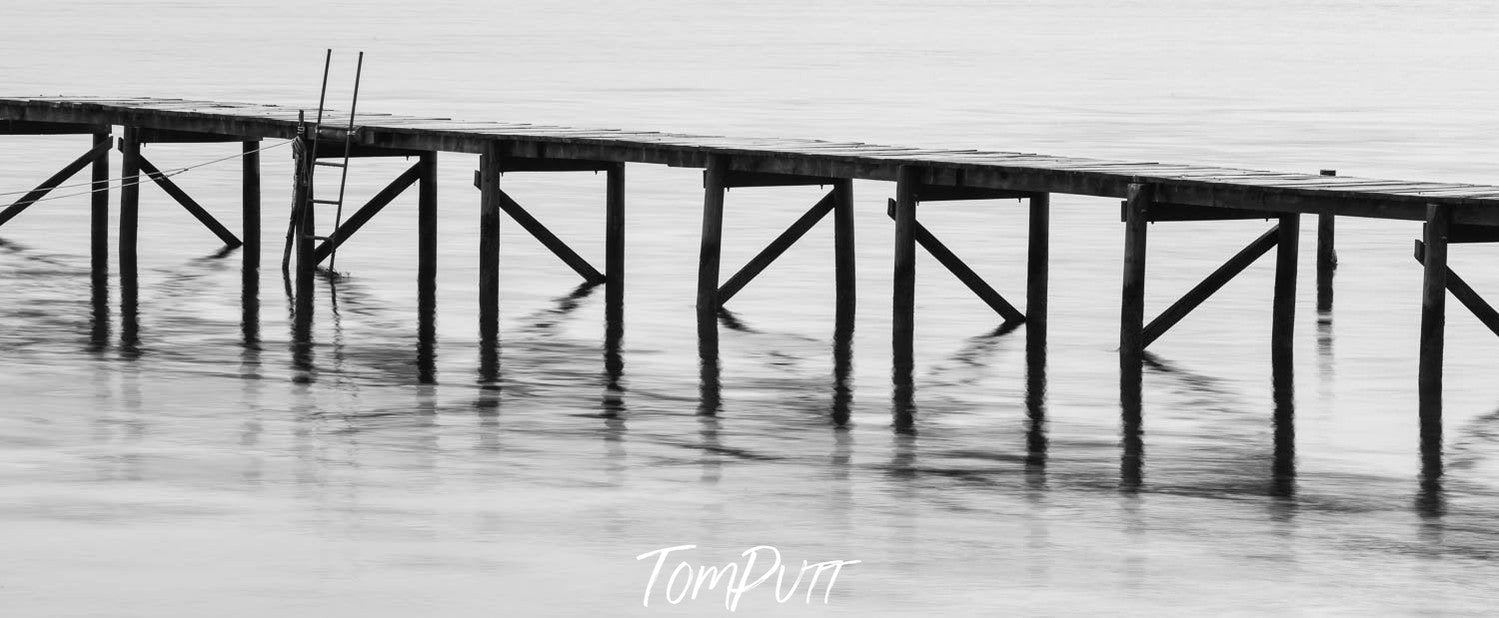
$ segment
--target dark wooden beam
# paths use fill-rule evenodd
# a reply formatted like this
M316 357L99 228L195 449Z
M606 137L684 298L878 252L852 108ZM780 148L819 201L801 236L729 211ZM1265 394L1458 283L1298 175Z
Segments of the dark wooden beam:
M6 119L0 121L0 135L47 135L70 134L88 134L109 133L111 126L107 124L80 123L66 122L46 122Z
M1276 246L1280 235L1278 226L1266 232L1242 249L1200 282L1148 324L1143 330L1143 346L1147 347L1215 293L1259 258Z
M438 202L437 192L438 168L436 152L425 152L420 155L416 166L419 171L417 221L418 251L417 291L418 301L418 356L419 382L430 383L433 379L434 360L432 353L435 347L436 281L438 253Z
M1152 205L1153 186L1148 184L1132 184L1126 201L1125 244L1123 263L1123 282L1120 335L1120 355L1122 384L1128 385L1138 377L1145 347L1144 320L1144 297L1147 253L1148 211Z
M99 283L100 293L107 284L108 262L109 191L110 181L108 150L111 146L111 137L107 129L93 135L94 148L103 148L104 152L93 160L91 174L91 272ZM107 303L107 299L95 304L104 307Z
M480 155L479 169L475 174L475 183L480 190L479 241L479 323L481 345L492 350L498 340L499 323L500 235L500 210L498 194L500 187L500 159L492 149Z
M93 147L44 181L34 189L0 212L0 226L4 224L47 195L54 189L78 173L84 168L102 158L107 158L111 146L107 139L101 142L96 140Z
M619 339L622 335L623 321L623 304L625 284L625 242L626 238L625 195L625 163L612 163L606 171L605 257L606 307L606 338L611 339L617 356Z
M1442 415L1442 394L1446 292L1447 288L1447 235L1452 216L1448 207L1432 204L1428 209L1427 221L1424 228L1424 267L1418 377L1419 413L1423 431L1429 427L1440 428Z
M499 169L501 173L512 172L569 171L607 171L617 163L606 161L579 160L548 158L526 158L504 157L499 160Z
M1486 301L1464 280L1449 268L1445 274L1447 289L1487 327L1499 336L1499 313ZM1425 261L1425 246L1421 240L1415 240L1415 259L1424 265Z
M1277 217L1277 213L1244 209L1186 205L1156 202L1151 205L1147 215L1149 222L1208 221L1257 219L1265 220ZM1121 223L1127 219L1127 204L1121 202Z
M342 245L379 212L411 186L420 180L422 174L421 163L413 165L386 186L328 236L328 239L316 247L313 256L315 263L319 263L328 257L335 248Z
M221 223L149 161L143 157L138 157L139 167L168 194L229 247L238 247L243 243Z
M246 141L245 137L240 135L228 135L158 128L139 128L138 133L142 144L153 143L207 143L240 142Z
M524 229L589 283L602 283L606 278L561 240L502 190L497 190L497 197L501 210L508 214Z
M1005 299L964 262L959 258L918 221L912 223L916 242L925 249L967 287L1008 322L1013 321L1017 323L1025 322L1025 314ZM887 206L887 214L893 218L896 210L895 200L889 200Z
M827 177L729 170L726 174L725 183L725 188L789 186L821 186L835 183L838 179Z
M1030 192L967 186L955 186L923 185L917 191L917 199L922 202L941 201L1020 199L1033 197L1036 193Z
M241 173L242 177L242 247L245 276L248 277L259 268L261 245L261 184L260 145L259 141L242 141Z
M847 331L850 338L856 311L856 270L854 206L852 190L852 181L848 179L838 179L833 185L834 204L835 302L835 332Z
M1335 216L1331 214L1319 214L1317 232L1317 307L1319 312L1331 312L1333 301L1333 278L1337 263L1337 257L1335 249ZM1336 170L1320 170L1320 176L1336 176Z
M119 143L119 148L122 154L122 184L120 192L119 218L118 229L119 239L117 251L123 292L126 281L134 282L137 274L137 246L138 232L140 176L140 145L136 138L136 130L130 127L125 127ZM122 295L122 308L133 304L127 303Z
M916 255L915 250L917 232L916 213L917 204L916 191L920 185L921 169L908 165L900 167L892 215L895 223L895 235L892 314L892 331L893 374L898 394L910 388L914 366L914 312Z
M1476 243L1499 242L1499 226L1492 226L1461 224L1452 224L1448 231L1448 243Z
M718 304L725 304L774 261L793 245L834 208L836 204L835 193L829 192L764 249L750 260L746 265L718 289Z
M391 148L368 146L356 143L349 146L348 158L398 157L418 157L435 151L410 148ZM329 158L343 159L345 153L343 141L326 138L318 140L316 158L322 159Z
M697 323L701 356L704 360L710 357L717 363L717 331L716 316L720 307L718 291L720 271L723 215L726 186L725 182L730 162L728 157L719 156L709 160L704 180L704 201L700 247L696 302Z
M1272 313L1272 364L1288 366L1292 359L1297 272L1299 249L1300 214L1285 214L1279 218L1275 277Z
M1028 358L1034 359L1046 348L1049 275L1049 240L1050 198L1049 194L1036 194L1029 198L1026 314L1027 344Z

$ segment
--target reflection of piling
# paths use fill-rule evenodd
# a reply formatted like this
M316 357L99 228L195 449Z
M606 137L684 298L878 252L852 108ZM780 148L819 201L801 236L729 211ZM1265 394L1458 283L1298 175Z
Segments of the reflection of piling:
M1271 473L1271 496L1290 497L1295 495L1296 470L1294 370L1289 358L1278 358L1272 363L1273 415L1273 443L1274 450Z

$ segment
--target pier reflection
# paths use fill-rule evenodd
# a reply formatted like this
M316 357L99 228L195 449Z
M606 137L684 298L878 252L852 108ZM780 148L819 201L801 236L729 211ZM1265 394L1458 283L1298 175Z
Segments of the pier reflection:
M840 312L836 321L833 343L833 385L830 412L830 419L836 427L845 427L850 419L853 396L852 373L852 345L854 329L853 317L850 312Z
M1273 431L1274 451L1271 468L1270 495L1285 498L1293 498L1296 492L1296 453L1294 373L1293 365L1289 358L1276 358L1272 364Z
M127 266L122 264L120 275L121 334L120 345L120 354L124 359L137 359L141 354L140 322L139 307L139 282L133 258Z
M1037 345L1030 345L1029 339L1026 354L1026 379L1025 404L1027 417L1026 448L1024 467L1027 485L1038 489L1044 487L1048 445L1046 419L1047 411L1046 406L1047 384L1046 352L1044 341Z
M1126 361L1121 354L1120 400L1121 406L1121 441L1120 488L1127 492L1137 492L1143 483L1143 473L1144 451L1142 421L1142 397L1143 363ZM1148 360L1153 359L1153 355L1146 353L1143 357Z
M111 328L110 323L111 319L109 303L109 294L108 271L97 262L91 270L91 299L90 332L88 349L91 353L100 354L108 348Z

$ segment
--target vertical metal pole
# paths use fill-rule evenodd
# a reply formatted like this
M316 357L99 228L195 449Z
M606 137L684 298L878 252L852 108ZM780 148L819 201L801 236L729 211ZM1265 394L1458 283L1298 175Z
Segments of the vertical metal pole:
M1042 193L1031 196L1029 207L1028 261L1026 322L1027 336L1027 353L1033 355L1045 349L1047 337L1047 321L1049 277L1049 218L1050 194Z
M1333 278L1337 263L1335 247L1335 217L1331 214L1318 214L1317 250L1317 311L1322 312L1331 312L1333 301ZM1336 170L1321 170L1321 176L1336 176Z
M855 230L852 179L839 179L833 184L834 198L836 317L835 321L840 329L846 324L851 331L856 310Z
M1272 356L1276 363L1288 364L1292 358L1297 270L1299 246L1300 214L1282 214L1279 218L1273 305L1272 332Z
M499 185L500 179L498 145L490 143L480 157L480 169L478 173L480 194L479 287L479 327L481 344L488 347L498 341L498 319L500 228Z
M625 280L625 163L619 162L612 165L606 170L606 244L605 250L606 304L606 324L608 328L622 328L622 317Z
M1451 215L1449 207L1433 204L1427 206L1427 217L1423 237L1425 249L1419 365L1419 401L1422 444L1440 444L1442 429L1442 390L1448 242L1447 238Z
M1143 335L1148 223L1147 211L1152 200L1152 192L1150 184L1129 184L1126 206L1126 219L1124 265L1120 339L1120 355L1121 369L1127 374L1138 373L1143 359L1144 341Z
M709 161L705 175L705 191L696 305L699 338L703 343L713 342L715 359L717 336L716 316L719 308L717 289L719 283L725 184L729 159L723 156L714 156Z

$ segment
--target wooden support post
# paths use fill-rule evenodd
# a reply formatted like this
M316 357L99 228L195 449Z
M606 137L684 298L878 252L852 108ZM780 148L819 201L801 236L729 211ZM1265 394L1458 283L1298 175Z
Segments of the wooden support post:
M242 142L242 246L244 266L247 277L250 271L258 269L260 263L261 237L260 215L261 187L259 141L247 140Z
M710 158L704 178L705 190L696 308L699 336L705 342L710 339L714 343L713 354L716 363L716 344L717 338L716 315L719 308L718 295L718 286L720 266L725 186L729 160L726 156L715 156Z
M419 340L432 338L435 325L430 319L435 319L435 302L437 259L437 153L428 151L419 155L420 177L418 183L418 310L420 321Z
M1143 328L1143 344L1146 348L1213 294L1248 267L1255 261L1277 245L1281 236L1281 231L1278 226L1266 232L1237 253L1212 273L1205 278Z
M893 367L898 395L903 386L910 386L912 372L914 368L914 320L916 219L917 193L921 179L921 169L907 165L898 169L894 214L895 228L893 306Z
M1279 216L1276 266L1272 316L1272 361L1288 364L1292 358L1299 240L1300 213L1289 213Z
M1447 234L1451 216L1449 206L1429 205L1423 237L1425 250L1419 359L1419 410L1423 444L1433 439L1439 444L1441 440L1442 392L1447 261Z
M129 276L133 281L137 271L137 238L139 211L140 169L140 142L138 138L138 129L126 126L119 146L122 153L122 173L123 181L120 193L119 238L119 264L122 277Z
M1129 185L1126 206L1126 219L1120 340L1120 355L1121 369L1127 374L1138 374L1143 357L1144 345L1144 294L1146 275L1147 239L1148 228L1147 213L1152 197L1151 185L1135 183Z
M852 331L856 307L855 234L853 192L851 179L839 179L833 182L832 192L834 196L835 288L836 299L835 322L841 330L845 325L847 330Z
M764 249L750 260L745 266L720 287L717 293L717 301L720 306L726 303L803 236L824 217L835 208L836 196L829 192Z
M486 146L480 158L479 183L480 194L479 287L479 326L481 345L491 348L498 340L498 311L500 252L500 214L499 199L500 181L498 145L492 142Z
M109 181L109 166L108 149L110 148L111 136L108 132L93 133L94 149L104 148L104 154L94 159L91 172L91 254L91 271L95 278L107 281L108 265Z
M1499 336L1499 313L1486 301L1464 280L1449 268L1445 274L1447 290L1466 307L1484 324L1495 334ZM1424 265L1424 243L1418 239L1415 243L1415 259ZM1449 228L1449 246L1451 241Z
M611 165L606 172L606 196L605 283L606 329L622 329L623 303L625 282L625 163L619 162ZM611 333L616 343L622 333Z
M1319 214L1318 219L1317 250L1317 311L1322 312L1331 311L1333 300L1333 278L1337 263L1335 248L1335 217L1331 214ZM1321 170L1321 176L1336 176L1336 170Z
M294 149L294 196L293 203L294 243L297 259L295 282L295 330L300 343L306 343L310 335L313 301L315 258L315 210L311 201L312 191L312 163L315 159L306 132L308 127L305 123L299 126L298 142Z
M1049 274L1049 218L1050 194L1042 193L1029 197L1029 217L1026 314L1027 342L1028 354L1033 355L1046 347Z

